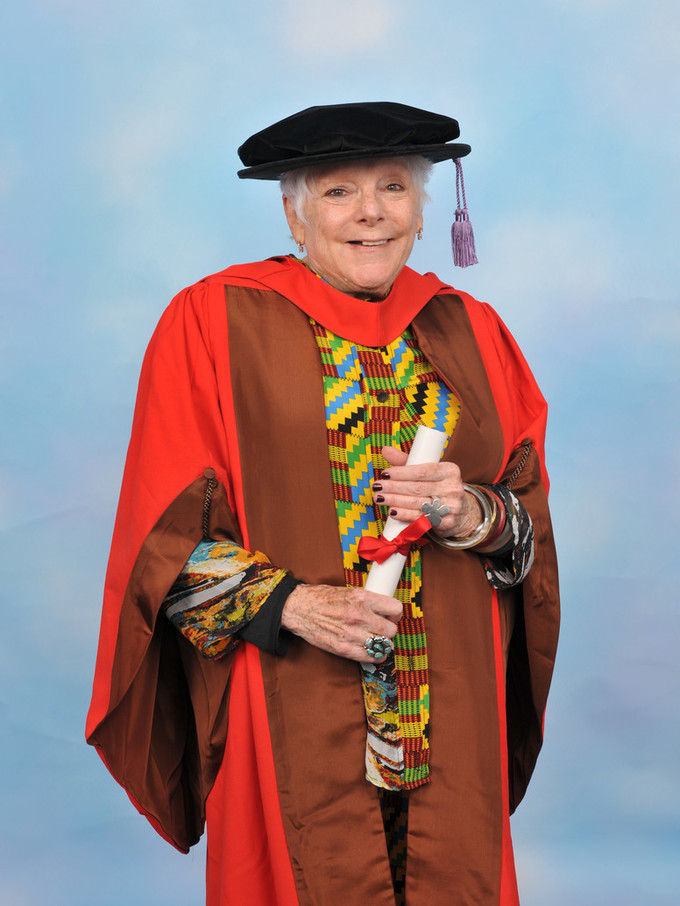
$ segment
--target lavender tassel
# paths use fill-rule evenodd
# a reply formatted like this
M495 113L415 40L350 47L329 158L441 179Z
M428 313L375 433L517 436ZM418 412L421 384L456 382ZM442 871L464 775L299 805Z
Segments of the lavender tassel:
M464 268L478 263L475 247L474 235L472 225L469 219L465 195L465 190L461 163L459 159L455 159L457 204L455 219L451 231L452 248L454 265Z
M451 234L454 265L460 267L464 268L478 263L475 247L474 236L472 225L469 219L467 209L464 208L456 210L456 218L452 226Z

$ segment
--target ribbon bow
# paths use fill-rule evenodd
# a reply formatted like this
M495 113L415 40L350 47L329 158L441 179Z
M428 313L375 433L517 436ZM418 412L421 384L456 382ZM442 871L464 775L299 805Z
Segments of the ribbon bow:
M423 515L409 525L390 541L383 537L377 538L370 536L362 536L357 549L360 556L364 559L381 563L385 562L389 557L396 553L406 556L414 543L418 541L433 526L427 515Z

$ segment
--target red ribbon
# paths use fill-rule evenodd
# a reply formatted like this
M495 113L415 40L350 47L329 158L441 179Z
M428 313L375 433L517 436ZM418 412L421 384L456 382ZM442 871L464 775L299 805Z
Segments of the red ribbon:
M370 536L364 536L360 539L357 550L360 556L364 559L382 563L395 553L399 553L406 556L414 543L419 541L432 525L427 515L423 515L406 527L393 540L388 540L383 537L377 538Z

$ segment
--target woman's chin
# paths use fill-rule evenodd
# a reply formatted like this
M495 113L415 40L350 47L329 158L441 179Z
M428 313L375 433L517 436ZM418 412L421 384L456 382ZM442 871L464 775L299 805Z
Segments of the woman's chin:
M311 269L325 280L334 288L343 293L360 298L384 298L389 292L403 265L395 266L394 263L367 262L361 266L324 266L323 261L320 265L309 256L306 262Z
M376 272L372 269L367 272L358 272L352 275L352 279L346 279L347 286L352 288L344 290L350 294L361 297L380 298L384 298L389 292L399 272L394 270Z

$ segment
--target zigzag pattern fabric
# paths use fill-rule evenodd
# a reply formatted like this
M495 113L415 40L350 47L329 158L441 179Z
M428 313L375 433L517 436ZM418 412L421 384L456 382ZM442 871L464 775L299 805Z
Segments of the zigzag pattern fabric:
M382 789L378 792L395 897L395 906L405 906L407 859L408 815L409 798L407 794Z
M347 341L310 319L320 352L323 372L329 455L346 582L350 587L363 587L370 564L358 557L357 546L362 535L381 536L387 513L373 502L372 484L387 465L380 452L383 446L396 446L408 452L419 423L452 434L461 408L457 397L443 383L418 348L410 328L387 347L367 347ZM404 610L394 642L394 654L382 665L362 664L361 675L367 721L366 778L376 786L393 790L412 789L427 781L429 774L429 686L425 626L421 603L421 556L417 547L410 552L395 596L404 604Z

